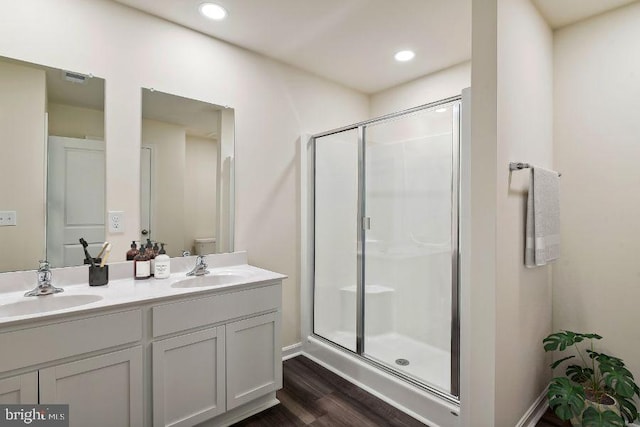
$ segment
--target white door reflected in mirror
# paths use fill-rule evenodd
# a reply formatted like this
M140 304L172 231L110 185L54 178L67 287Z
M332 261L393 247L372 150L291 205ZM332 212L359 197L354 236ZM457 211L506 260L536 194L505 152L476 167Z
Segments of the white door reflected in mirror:
M84 238L89 244L88 249L90 253L98 253L104 241L105 231L104 211L105 207L105 145L103 141L95 141L64 137L50 136L48 147L47 200L47 257L52 266L74 266L83 264L84 254L83 247L79 243L79 238Z

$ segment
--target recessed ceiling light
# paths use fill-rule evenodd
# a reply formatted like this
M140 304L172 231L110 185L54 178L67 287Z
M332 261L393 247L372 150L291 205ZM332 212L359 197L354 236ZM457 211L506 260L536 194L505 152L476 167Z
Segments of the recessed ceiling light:
M413 59L415 57L415 53L413 51L409 50L404 50L396 53L394 57L396 61L403 62L409 61Z
M439 108L434 111L438 113L446 112L447 110L447 108L442 107L444 108Z
M227 11L221 6L217 4L211 3L202 3L199 7L200 13L204 16L210 19L215 20L221 20L227 17Z

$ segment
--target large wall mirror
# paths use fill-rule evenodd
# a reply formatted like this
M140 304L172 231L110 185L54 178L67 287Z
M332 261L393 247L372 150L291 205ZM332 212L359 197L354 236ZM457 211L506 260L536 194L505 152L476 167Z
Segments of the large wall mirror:
M142 103L140 197L140 242L150 241L164 243L168 256L181 256L185 250L194 254L233 252L233 171L234 149L234 109L178 96L151 89L142 89Z
M105 236L105 187L104 80L92 76L0 57L0 190L0 215L11 219L10 224L0 226L0 272L35 269L39 260L47 258L54 267L81 265L84 257L79 238L84 236L93 252L97 254Z

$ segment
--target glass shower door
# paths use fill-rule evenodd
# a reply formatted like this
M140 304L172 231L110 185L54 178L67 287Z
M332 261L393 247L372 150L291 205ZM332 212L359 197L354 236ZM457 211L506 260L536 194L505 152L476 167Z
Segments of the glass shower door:
M358 280L358 250L359 246L358 223L358 199L359 185L358 170L359 148L359 132L357 128L316 138L314 142L315 170L314 211L315 220L314 233L314 306L313 327L314 333L352 351L356 352L357 312L356 291Z
M365 232L364 285L365 327L364 355L413 379L452 394L452 318L452 307L457 267L457 239L457 168L458 145L457 102L415 112L367 125L364 130L366 159L365 166L365 214L368 226Z
M318 135L314 139L314 234L313 333L356 354L359 358L421 387L448 398L459 396L458 249L459 102L457 98L414 109Z

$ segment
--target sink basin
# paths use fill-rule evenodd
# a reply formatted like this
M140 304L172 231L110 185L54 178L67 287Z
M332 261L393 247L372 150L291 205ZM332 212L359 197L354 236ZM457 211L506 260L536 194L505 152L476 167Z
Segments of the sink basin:
M247 273L237 272L217 272L202 276L191 277L175 282L171 286L175 288L207 287L224 285L227 284L244 282L251 275Z
M23 300L7 304L0 305L0 317L21 316L70 308L99 301L103 298L98 295L63 295L58 294L54 295L50 295L34 297L27 297Z

